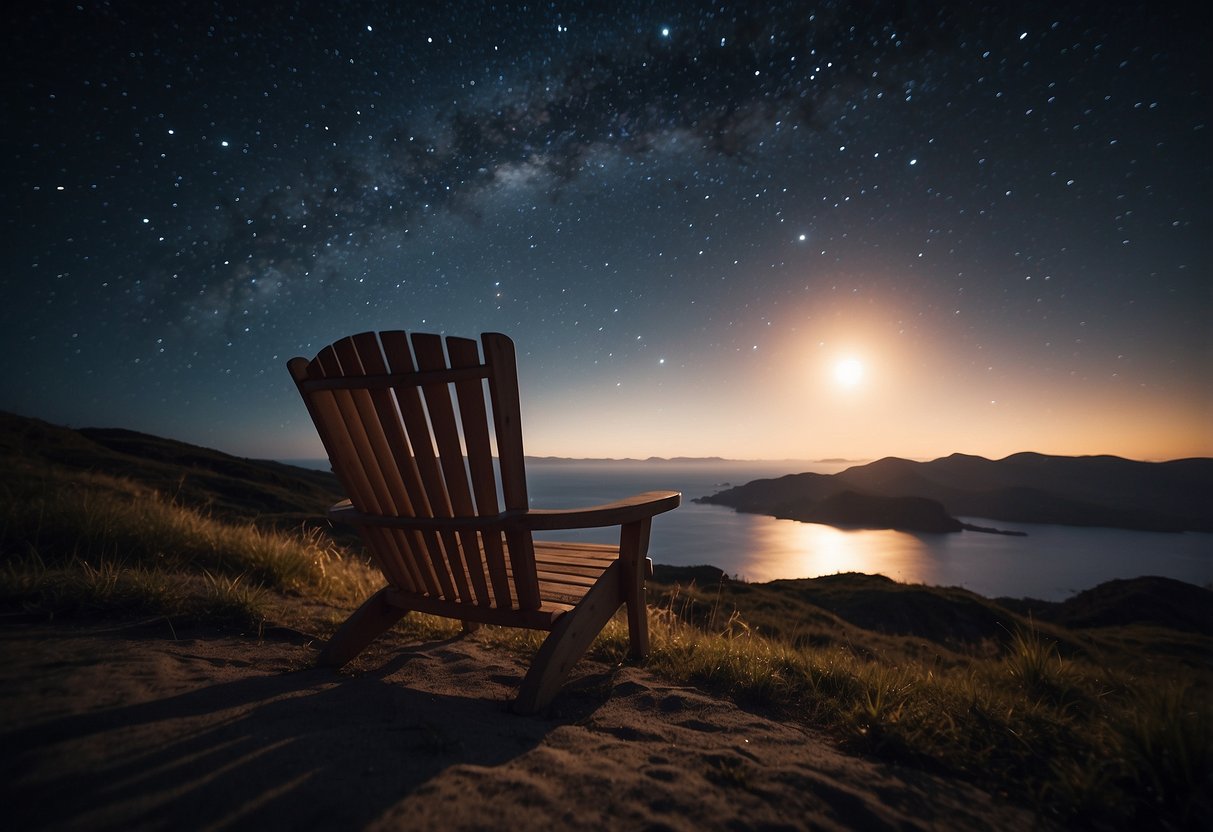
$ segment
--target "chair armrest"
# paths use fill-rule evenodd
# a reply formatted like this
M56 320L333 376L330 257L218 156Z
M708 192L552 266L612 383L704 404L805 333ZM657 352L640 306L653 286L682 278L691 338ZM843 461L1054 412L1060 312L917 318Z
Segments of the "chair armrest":
M331 519L356 525L436 531L481 530L502 529L519 526L532 531L617 526L639 521L676 508L681 504L681 493L674 491L653 491L636 495L619 501L586 508L513 511L477 517L428 518L368 515L357 511L348 498L334 505L327 511Z
M622 500L590 507L567 509L531 509L519 518L522 525L531 530L551 530L585 528L622 525L642 520L677 508L681 501L681 493L674 491L652 491L639 494Z
M442 517L434 518L363 514L354 507L348 498L328 508L328 515L332 520L358 526L369 526L422 531L480 531L503 530L508 527L515 526L526 513L521 511L508 511L493 515L465 517Z

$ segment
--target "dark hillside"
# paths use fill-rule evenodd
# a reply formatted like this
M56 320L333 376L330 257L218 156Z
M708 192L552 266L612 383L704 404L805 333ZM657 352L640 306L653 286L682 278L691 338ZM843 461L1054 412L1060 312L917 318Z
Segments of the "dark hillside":
M1038 619L1073 628L1121 627L1135 625L1146 625L1205 635L1213 635L1213 590L1156 575L1109 581L1079 593L1057 604L1026 599L1017 602L999 598L1000 603L1021 608Z
M1213 634L1213 591L1170 579L1149 577L1107 582L1063 602L983 597L962 588L903 584L883 576L853 573L753 584L732 580L715 567L673 567L657 565L649 592L650 605L670 608L679 615L709 629L729 629L734 611L753 631L801 646L837 647L860 652L909 652L918 655L998 655L1010 648L1017 633L1039 631L1067 657L1083 656L1110 646L1133 653L1142 669L1155 661L1178 661L1190 668L1213 667L1208 638Z
M768 584L772 589L789 592L805 603L822 608L863 629L893 635L917 636L954 648L977 645L986 641L1004 642L1021 620L1009 611L982 597L963 589L902 584L883 576L846 573L810 579L775 581Z
M154 490L182 504L206 510L224 519L251 520L283 527L321 521L328 506L342 496L334 474L287 465L273 461L244 459L186 443L121 429L70 429L7 413L0 413L0 456L19 476L40 477L50 466L65 472L93 472L128 479Z
M716 494L699 498L699 502L727 505L739 511L754 513L767 513L771 507L822 500L838 490L830 476L811 472L783 476L776 478L755 480L740 486L730 488Z

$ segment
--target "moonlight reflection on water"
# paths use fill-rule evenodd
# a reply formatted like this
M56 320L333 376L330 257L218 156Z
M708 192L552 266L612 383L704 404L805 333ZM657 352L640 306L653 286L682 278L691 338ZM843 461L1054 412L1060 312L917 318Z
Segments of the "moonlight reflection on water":
M819 524L764 518L773 521L753 524L753 545L738 572L751 580L762 581L791 576L817 576L851 571L885 575L899 581L910 583L935 583L940 571L933 560L931 550L921 538L907 533L885 530L846 530Z

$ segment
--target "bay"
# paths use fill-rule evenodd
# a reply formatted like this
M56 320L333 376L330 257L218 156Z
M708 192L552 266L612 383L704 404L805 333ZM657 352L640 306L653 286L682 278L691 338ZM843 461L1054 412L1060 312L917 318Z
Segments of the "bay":
M534 508L573 508L599 504L649 490L677 490L683 493L683 506L654 519L649 552L655 563L684 566L711 564L738 578L754 582L852 572L881 574L901 582L963 587L987 597L1029 597L1057 601L1109 580L1150 575L1164 576L1203 586L1213 586L1213 534L1170 534L1112 529L1014 523L968 518L962 520L1028 534L1022 537L965 532L950 534L921 534L882 530L850 530L738 512L726 507L692 503L692 499L756 479L810 471L831 474L860 463L787 461L582 461L529 459L527 469L529 500ZM542 533L544 539L617 542L616 528ZM327 470L326 462L294 462Z
M963 587L988 597L1030 597L1057 601L1112 579L1156 574L1203 586L1213 585L1213 534L1177 534L961 519L1028 534L1024 537L965 532L950 534L921 534L884 530L851 530L737 512L726 507L693 503L692 499L753 480L801 472L834 473L858 463L754 462L606 462L541 461L528 463L528 489L532 506L550 508L587 506L648 490L671 489L683 492L683 506L654 520L649 554L656 563L675 565L713 565L738 578L757 582L849 572L881 574L901 582ZM613 528L572 532L546 532L544 538L615 543L617 533Z

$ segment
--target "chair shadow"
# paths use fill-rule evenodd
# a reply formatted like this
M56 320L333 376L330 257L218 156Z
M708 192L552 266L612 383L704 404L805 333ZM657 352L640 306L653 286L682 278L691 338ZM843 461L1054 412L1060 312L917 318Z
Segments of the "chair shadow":
M430 659L446 642L431 642L403 650L374 669L352 676L315 668L238 679L115 708L64 716L0 734L0 747L4 748L0 772L10 828L76 827L99 828L136 825L233 826L265 829L363 826L450 766L498 766L529 752L556 726L586 718L609 695L613 673L590 673L575 680L543 717L520 717L510 713L507 700L490 698L501 689L469 677L465 696L423 692L394 677L424 651Z

